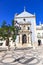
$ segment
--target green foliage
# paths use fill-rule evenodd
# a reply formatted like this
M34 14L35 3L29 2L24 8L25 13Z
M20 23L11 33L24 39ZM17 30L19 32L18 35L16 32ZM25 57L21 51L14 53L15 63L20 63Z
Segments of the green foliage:
M3 21L2 25L0 29L0 37L4 37L2 38L4 39L8 38L12 36L13 41L15 41L18 31L18 27L15 27L14 24L14 20L12 20L12 25L8 25L7 26L6 21ZM12 33L13 31L13 35Z

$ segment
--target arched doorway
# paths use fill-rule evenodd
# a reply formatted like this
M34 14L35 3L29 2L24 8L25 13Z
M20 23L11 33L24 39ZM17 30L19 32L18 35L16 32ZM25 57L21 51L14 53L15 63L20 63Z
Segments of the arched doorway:
M41 40L39 38L38 42L38 46L42 45L41 44Z
M22 34L22 44L27 43L27 38L25 33L23 36Z

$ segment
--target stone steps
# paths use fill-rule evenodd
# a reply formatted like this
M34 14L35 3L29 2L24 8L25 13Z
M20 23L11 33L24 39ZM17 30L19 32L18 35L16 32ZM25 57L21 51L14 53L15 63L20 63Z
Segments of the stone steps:
M16 45L17 48L21 48L32 47L32 45L28 43L24 43L24 44L19 43L17 44Z

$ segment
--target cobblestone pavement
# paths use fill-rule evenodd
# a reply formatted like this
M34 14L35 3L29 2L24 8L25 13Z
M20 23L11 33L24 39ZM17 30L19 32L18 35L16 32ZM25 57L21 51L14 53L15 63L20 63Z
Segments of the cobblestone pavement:
M20 50L19 48L19 50L7 51L0 52L0 65L43 65L43 46L41 46L35 49L31 48L30 49L28 48L29 49L24 49Z

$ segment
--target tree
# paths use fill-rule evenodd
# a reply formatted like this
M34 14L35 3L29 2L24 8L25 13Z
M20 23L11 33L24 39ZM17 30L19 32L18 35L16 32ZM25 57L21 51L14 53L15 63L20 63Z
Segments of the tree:
M9 41L9 37L13 36L12 37L13 42L15 42L16 37L18 33L18 29L19 30L17 26L15 28L14 20L12 20L12 25L7 25L6 21L4 21L3 20L2 25L0 29L0 35L5 41L6 39L6 45L8 46L8 50L10 50ZM13 35L12 33L13 31Z
M10 26L6 24L6 21L3 21L2 25L0 29L0 35L5 41L6 39L6 44L8 47L9 50L9 38L11 34L10 31Z

